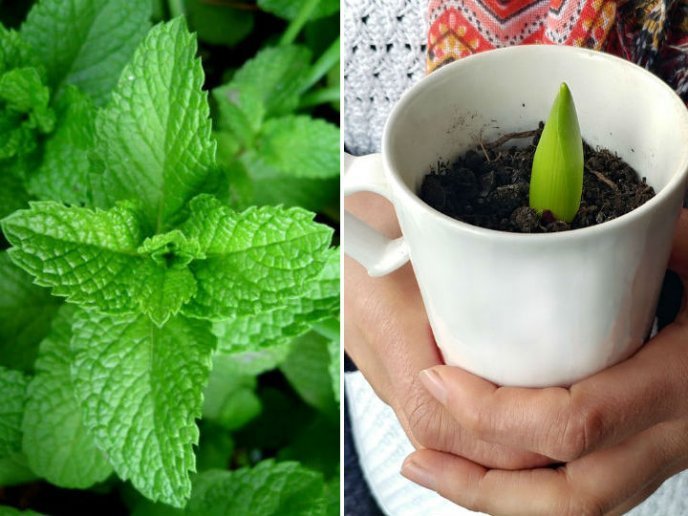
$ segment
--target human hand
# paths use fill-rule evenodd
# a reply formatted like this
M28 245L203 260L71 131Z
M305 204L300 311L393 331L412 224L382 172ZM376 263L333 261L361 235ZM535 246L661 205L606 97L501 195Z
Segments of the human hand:
M634 507L655 491L664 480L688 467L688 312L684 305L677 319L628 360L590 377L568 388L531 389L500 387L456 367L436 366L421 373L421 381L461 427L478 440L545 455L567 464L557 467L526 469L515 471L487 468L468 458L430 450L417 451L408 457L401 472L410 479L469 509L498 514L617 514ZM676 232L670 266L682 279L685 288L688 281L688 210L683 210Z
M442 359L434 341L414 274L409 264L387 276L373 279L358 263L346 256L344 280L344 321L345 349L380 397L394 409L406 433L416 448L430 448L454 453L488 466L509 469L546 465L550 460L536 453L519 451L509 447L480 440L465 432L452 417L426 390L419 381L418 375L421 370L441 364ZM389 204L377 195L357 194L347 198L347 209L390 237L399 236L400 232L393 210Z

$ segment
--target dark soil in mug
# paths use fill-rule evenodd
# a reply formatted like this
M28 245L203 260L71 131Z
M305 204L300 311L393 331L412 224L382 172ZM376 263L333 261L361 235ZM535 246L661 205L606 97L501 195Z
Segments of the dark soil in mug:
M614 219L642 205L655 195L654 189L630 166L608 149L595 149L584 143L585 168L583 189L580 209L571 224L556 219L547 211L540 215L528 206L529 182L534 153L543 127L542 122L537 130L508 134L491 143L483 143L450 162L438 162L424 178L419 194L421 199L435 209L458 220L485 228L520 233L548 233L588 227ZM506 147L513 139L533 138L526 148Z

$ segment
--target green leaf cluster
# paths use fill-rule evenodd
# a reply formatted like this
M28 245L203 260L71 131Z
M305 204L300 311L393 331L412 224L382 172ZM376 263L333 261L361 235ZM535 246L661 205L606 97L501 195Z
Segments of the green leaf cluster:
M39 478L66 489L118 490L134 514L333 514L338 509L339 249L332 246L333 229L315 221L315 209L337 223L339 127L313 115L314 106L336 99L327 78L338 63L339 43L314 36L313 26L337 15L335 4L265 2L259 7L285 19L283 34L230 74L230 79L213 90L211 106L194 28L203 45L238 45L253 32L254 12L237 14L200 1L152 2L148 0L38 0L18 30L0 28L0 221L4 242L0 251L0 486L19 484ZM152 15L172 19L150 26ZM283 415L297 412L302 416L287 422ZM322 447L306 446L317 436Z
M239 207L255 204L281 204L302 206L315 211L323 211L334 218L338 219L339 131L335 124L308 113L320 103L339 100L339 86L317 86L326 81L328 72L337 69L339 57L339 39L335 39L314 62L312 51L306 46L290 44L265 48L236 71L229 82L213 90L218 115L217 134L219 163L226 177L228 201Z
M29 198L50 199L77 203L85 201L84 177L91 134L89 129L94 113L94 105L104 105L122 69L150 27L150 3L139 0L133 2L100 0L68 0L64 2L38 2L17 32L0 26L0 202L0 217L26 205Z

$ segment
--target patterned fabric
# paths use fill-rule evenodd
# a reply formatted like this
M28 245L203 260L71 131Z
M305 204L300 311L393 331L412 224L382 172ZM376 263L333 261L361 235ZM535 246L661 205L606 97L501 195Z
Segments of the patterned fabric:
M506 46L525 44L560 44L586 47L619 55L654 72L668 83L688 102L688 0L429 0L430 28L428 34L427 70L430 72L452 61L478 52Z
M615 53L653 72L672 86L688 105L688 0L628 0L620 5L616 27L618 46L613 47Z

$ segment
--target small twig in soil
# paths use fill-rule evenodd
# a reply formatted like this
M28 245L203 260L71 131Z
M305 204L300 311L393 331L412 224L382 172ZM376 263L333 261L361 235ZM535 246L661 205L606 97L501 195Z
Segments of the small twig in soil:
M589 169L592 174L601 182L605 184L615 191L618 191L618 187L614 182L609 179L602 173L601 172L590 169Z
M485 156L486 160L488 163L492 161L490 158L485 146L481 140L479 143L480 146Z
M509 133L504 135L492 142L485 144L486 149L492 149L500 146L509 141L513 139L520 139L527 138L535 136L538 132L538 130L531 130L527 131Z

